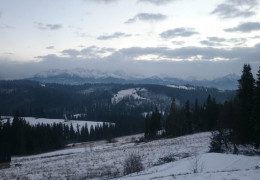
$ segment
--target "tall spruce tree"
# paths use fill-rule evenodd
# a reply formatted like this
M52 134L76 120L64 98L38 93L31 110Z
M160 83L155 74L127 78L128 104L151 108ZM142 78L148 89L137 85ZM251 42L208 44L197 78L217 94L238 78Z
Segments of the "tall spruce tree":
M150 137L153 137L157 135L157 131L161 130L161 122L162 116L157 107L156 108L155 110L152 114L150 118L149 134Z
M181 123L179 114L177 108L176 109L175 99L173 98L170 109L170 112L167 118L165 127L166 133L166 135L175 137L181 135Z
M255 91L255 102L254 106L255 106L254 110L255 124L255 139L257 147L259 147L260 145L260 68L259 66L259 70L257 74L256 88Z
M149 117L148 113L145 117L145 137L148 137L149 135Z
M184 109L184 122L182 124L182 134L191 134L193 132L192 123L191 115L190 104L189 100L187 101L186 101Z
M201 123L201 116L200 109L198 101L198 99L196 99L194 105L192 116L192 123L193 123L192 125L194 129L194 132L198 132L201 131L202 126Z
M235 130L238 140L242 143L247 143L252 141L253 140L254 132L254 121L252 115L252 110L254 106L253 104L254 90L255 81L251 72L251 67L249 64L245 64L243 68L242 74L240 80L238 80L239 84L238 94L237 94L239 101L240 109L239 113L240 113L238 120Z

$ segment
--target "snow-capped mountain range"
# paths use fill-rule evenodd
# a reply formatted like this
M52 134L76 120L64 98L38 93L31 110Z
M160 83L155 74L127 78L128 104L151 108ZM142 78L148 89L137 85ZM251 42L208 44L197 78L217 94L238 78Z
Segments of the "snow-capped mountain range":
M128 74L124 72L120 71L116 71L106 72L98 70L92 70L80 68L77 68L72 70L65 70L55 69L39 73L28 79L39 81L45 83L73 84L96 83L105 83L140 84L151 84L170 85L174 84L175 85L189 85L196 86L213 87L217 88L221 90L232 90L237 89L239 76L235 74L231 74L211 80L198 80L194 78L187 80L179 78L170 77L165 75L151 76L146 76L138 74Z
M80 68L75 68L77 69L68 70L54 69L42 72L35 75L34 77L43 78L47 78L57 76L65 75L73 77L87 78L91 78L95 79L111 77L114 78L131 79L142 78L145 76L135 74L131 74L131 75L125 73L121 71L106 72L98 70L92 70Z

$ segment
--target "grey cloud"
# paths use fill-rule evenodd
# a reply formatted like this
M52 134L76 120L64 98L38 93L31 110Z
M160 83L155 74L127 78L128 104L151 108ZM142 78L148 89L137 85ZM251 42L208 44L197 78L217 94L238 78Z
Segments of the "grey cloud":
M225 45L223 43L227 41L225 38L213 37L208 37L207 40L203 40L199 42L203 45L210 46L221 46Z
M209 37L207 38L211 41L219 42L223 42L227 40L225 38L213 37Z
M109 35L103 35L98 37L97 39L100 40L106 40L118 38L127 37L133 36L131 34L127 34L120 32L116 32L116 33Z
M74 33L79 37L89 37L91 36L86 33L76 32Z
M62 54L68 57L78 57L80 56L82 58L99 58L103 56L103 54L108 53L113 53L115 50L112 48L100 48L96 46L89 46L91 47L87 47L80 50L72 49L67 49L62 51ZM40 56L39 58L41 58Z
M182 45L186 43L183 41L172 41L172 44L177 45Z
M231 3L235 5L244 5L253 6L257 6L258 4L258 0L228 0L227 2Z
M210 61L219 58L230 60L245 61L245 57L247 61L255 61L259 62L260 52L260 43L252 47L238 47L230 49L223 48L201 47L195 47L191 46L189 47L184 47L172 49L167 47L145 47L147 48L137 47L125 48L118 50L113 49L109 48L100 48L96 46L92 46L79 50L73 49L69 49L62 51L62 54L72 58L76 57L80 55L87 59L113 59L120 56L119 60L124 59L129 59L133 60L141 56L150 55L156 55L165 59L172 60L172 59L185 60L189 60L194 57L202 56L196 60ZM108 52L111 54L105 57L100 55ZM43 59L42 56L37 58ZM48 57L47 55L47 59L51 59Z
M116 0L82 0L88 2L102 3L110 3L118 1Z
M0 24L0 29L14 29L14 27L6 24Z
M159 5L163 5L177 0L138 0L138 2L153 3L151 4Z
M207 40L203 40L199 42L203 45L210 46L223 46L223 44L218 42L211 41Z
M232 38L228 39L216 37L208 37L207 40L203 40L199 42L203 45L210 46L225 46L227 42L228 43L235 43L235 45L240 45L245 43L246 41L246 39L244 38Z
M63 50L62 53L63 55L67 55L72 57L76 57L81 54L78 50L72 49L65 49L67 50Z
M222 3L217 6L211 13L211 14L215 14L222 18L226 19L229 18L233 18L242 17L247 18L252 16L256 14L256 12L258 4L258 0L228 0L224 3Z
M260 43L259 43L254 46L260 50Z
M155 14L156 13L140 13L138 14L132 18L129 19L124 23L128 24L133 23L139 20L140 21L151 21L149 22L153 21L151 22L156 21L161 21L166 19L167 17L168 16L159 13Z
M245 22L247 23L242 23L236 27L232 28L224 29L224 31L229 32L241 32L245 33L255 31L259 31L260 29L260 23L258 22Z
M256 73L260 64L259 58L260 56L260 43L252 47L245 47L228 49L224 48L196 47L187 47L172 49L165 47L151 47L147 48L135 47L117 50L106 48L101 48L94 46L89 47L79 50L75 49L65 50L62 52L65 54L70 54L70 56L60 56L53 54L38 57L41 61L39 62L11 63L0 58L0 77L7 79L16 78L28 77L45 70L54 69L73 69L79 67L89 69L97 69L103 71L115 71L119 70L128 73L142 74L148 76L164 74L168 76L184 78L191 76L199 78L210 78L227 74L234 73L240 74L244 63L250 63L253 69L253 73ZM138 57L148 55L150 54L165 58L166 60L156 61L138 60L134 60ZM113 54L106 56L88 56L88 54L97 54L95 53L110 52ZM227 60L215 61L216 58L222 58ZM78 54L85 55L84 57L74 56ZM179 61L172 61L172 59L181 60ZM189 61L193 57L194 61Z
M188 37L196 34L200 34L197 32L192 28L174 28L176 29L172 29L162 32L160 35L161 37L166 39L168 38L183 37Z
M45 48L47 49L54 49L54 46L49 46L47 47Z
M167 48L166 47L148 48L133 47L131 48L121 49L120 52L125 55L131 57L135 57L153 54L154 55L156 55L160 57L171 59L188 60L193 57L200 56L202 57L199 60L209 61L218 58L233 60L244 61L246 57L248 59L245 61L254 61L259 62L260 50L258 45L257 45L253 47L240 47L229 49L222 48L202 47L185 47L173 49Z
M35 25L38 29L45 30L57 30L62 28L62 25L60 24L45 24L37 22L36 21Z

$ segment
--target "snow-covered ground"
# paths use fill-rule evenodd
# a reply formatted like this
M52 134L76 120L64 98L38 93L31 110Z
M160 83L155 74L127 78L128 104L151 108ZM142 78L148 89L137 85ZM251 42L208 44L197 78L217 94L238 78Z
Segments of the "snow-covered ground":
M97 125L102 126L103 124L103 122L84 121L74 120L70 120L66 121L63 119L48 119L44 118L26 117L21 117L23 118L31 125L44 124L48 124L61 123L70 126L72 123L74 130L77 130L77 125L79 128L80 129L87 124L89 131L91 126L95 127ZM12 117L8 117L10 118L10 119L11 124L13 119ZM3 121L6 122L6 120Z
M129 180L162 179L172 179L185 180L189 179L202 180L236 180L240 179L249 180L259 180L260 176L260 157L251 157L240 155L221 154L215 153L206 153L201 155L185 158L178 161L169 163L156 167L151 168L138 174L133 174L119 179L123 179ZM194 169L198 169L198 173L194 173Z
M119 91L118 92L116 95L115 93L111 100L112 103L116 104L125 98L131 97L135 99L139 99L143 100L146 99L138 95L138 92L141 91L148 91L144 88L130 88L132 89L128 89Z
M208 153L211 133L206 132L169 139L163 139L147 142L135 143L142 135L127 136L115 139L114 143L108 143L105 141L101 141L77 144L75 147L71 147L66 149L32 156L12 157L11 168L0 170L0 179L79 179L105 179L113 177L120 179L199 179L226 179L259 179L260 175L260 156L249 156L226 154ZM125 158L132 153L140 155L144 167L144 171L126 176L123 176L123 166ZM166 163L169 156L174 161ZM195 167L197 167L198 173L193 173Z

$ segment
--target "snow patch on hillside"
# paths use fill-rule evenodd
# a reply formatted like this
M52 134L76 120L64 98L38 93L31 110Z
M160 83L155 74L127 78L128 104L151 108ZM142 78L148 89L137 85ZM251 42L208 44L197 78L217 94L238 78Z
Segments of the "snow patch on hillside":
M190 90L194 90L197 89L193 87L189 87L180 85L167 85L167 87L176 88L177 89Z
M103 126L103 122L84 121L72 120L65 121L64 119L48 119L44 118L26 117L21 117L25 119L25 121L29 123L29 124L34 126L38 124L49 124L51 125L55 123L57 124L60 123L70 126L72 123L74 130L77 130L77 126L80 129L86 125L87 125L89 132L92 125L94 127L98 125L101 126ZM14 118L8 118L10 119L10 123L12 123L13 119ZM6 122L6 120L3 121Z
M112 103L115 104L119 103L119 102L125 98L133 98L137 100L144 100L147 98L144 98L138 95L138 92L147 91L145 88L130 88L132 89L128 89L119 91L118 92L116 95L115 93L111 100Z

